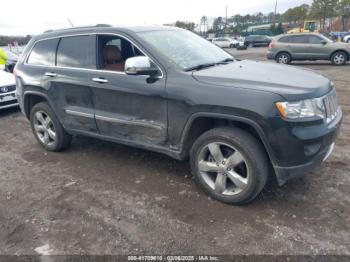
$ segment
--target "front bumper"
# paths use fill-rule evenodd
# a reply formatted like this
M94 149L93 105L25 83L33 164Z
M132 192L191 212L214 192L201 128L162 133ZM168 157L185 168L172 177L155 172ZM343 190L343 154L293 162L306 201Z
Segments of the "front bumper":
M302 141L304 144L303 151L290 150L290 157L298 155L301 158L305 159L305 162L301 164L289 166L284 166L274 165L274 168L279 186L285 184L288 180L296 178L303 176L306 172L310 171L321 164L323 162L330 156L334 148L335 142L339 132L342 120L342 112L339 107L339 112L335 120L326 127L323 126L323 130L319 133L313 136L313 138L311 134L307 139ZM315 153L310 154L314 149ZM311 130L305 130L306 133ZM311 156L305 156L309 154Z
M19 105L16 96L15 91L12 92L5 93L1 93L0 96L0 109L3 109L17 106Z

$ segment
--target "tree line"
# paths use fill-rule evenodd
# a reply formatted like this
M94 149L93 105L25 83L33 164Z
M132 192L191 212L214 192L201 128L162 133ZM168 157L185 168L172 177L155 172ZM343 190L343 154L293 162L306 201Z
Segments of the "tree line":
M25 36L0 36L0 46L8 46L6 45L11 44L17 41L18 45L26 45L29 41L31 38L31 36L29 35Z
M200 32L209 33L214 33L221 32L235 34L239 34L246 30L250 26L264 24L272 24L271 31L275 33L279 33L284 30L282 28L282 23L287 23L290 27L292 26L301 25L303 21L310 19L314 20L318 20L322 31L327 31L326 22L328 18L340 17L342 22L342 31L349 31L350 15L350 0L313 0L312 5L304 4L291 8L282 14L273 12L266 14L260 13L243 15L237 14L226 19L223 17L219 17L215 18L212 27L209 29L207 16L203 16L198 24ZM196 27L195 23L187 22L177 21L175 26L184 28L193 31Z

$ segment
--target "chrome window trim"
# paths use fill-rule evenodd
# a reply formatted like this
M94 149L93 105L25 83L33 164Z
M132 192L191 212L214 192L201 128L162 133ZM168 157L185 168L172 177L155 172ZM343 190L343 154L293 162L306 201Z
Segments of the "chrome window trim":
M161 79L165 76L164 75L162 68L151 58L146 53L142 48L132 40L130 38L118 33L108 33L96 32L92 33L81 33L58 36L40 39L34 42L32 46L28 52L25 56L24 61L24 65L32 66L37 67L49 68L68 69L79 70L96 72L113 73L111 74L128 75L124 72L113 71L105 70L91 69L76 67L65 67L53 65L54 66L37 65L33 64L29 64L28 61L29 56L32 52L33 49L37 43L42 41L59 38L72 37L76 36L97 35L95 36L102 35L112 35L117 36L123 38L128 41L141 51L142 54L148 58L152 62L157 66L161 73L161 74L162 75L155 78ZM56 58L57 54L55 54Z

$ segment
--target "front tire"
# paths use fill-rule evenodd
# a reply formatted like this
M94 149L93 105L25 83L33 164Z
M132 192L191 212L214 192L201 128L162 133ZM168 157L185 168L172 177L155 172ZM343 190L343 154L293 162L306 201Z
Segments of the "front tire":
M291 60L291 58L290 54L289 54L286 52L281 52L283 53L279 53L276 57L276 61L277 63L286 64L290 64Z
M265 186L268 175L268 159L264 150L260 142L250 134L240 129L239 128L216 128L208 131L200 136L194 143L190 153L190 159L191 167L196 183L206 192L215 199L225 203L239 205L245 204L255 199Z
M341 51L338 51L334 53L331 58L331 61L333 65L341 66L346 64L347 58L347 56L345 52Z
M32 109L30 115L30 121L32 130L35 137L39 143L41 145L47 150L57 152L69 147L71 140L71 136L66 132L53 111L50 107L47 102L42 102L35 105Z

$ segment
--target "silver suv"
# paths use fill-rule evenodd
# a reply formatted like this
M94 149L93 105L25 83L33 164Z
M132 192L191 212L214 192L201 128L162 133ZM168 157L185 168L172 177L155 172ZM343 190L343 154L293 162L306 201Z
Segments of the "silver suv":
M350 58L350 44L334 42L328 38L320 34L310 33L308 34L303 33L299 34L292 34L276 36L270 44L268 49L267 58L276 60L278 63L289 64L293 60L330 60L335 65L344 65Z

